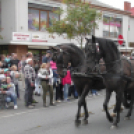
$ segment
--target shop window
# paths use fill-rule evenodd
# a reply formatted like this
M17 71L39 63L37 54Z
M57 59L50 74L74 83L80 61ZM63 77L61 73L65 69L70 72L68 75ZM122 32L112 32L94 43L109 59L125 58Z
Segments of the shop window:
M59 15L52 12L49 12L49 26L52 26L52 21L54 18L57 22L59 19Z
M40 29L41 31L45 31L45 30L47 26L47 12L45 11L41 11L40 14L40 18L41 16L40 21Z
M60 20L58 19L60 18L58 14L53 13L53 11L49 10L44 10L33 8L29 8L28 11L28 29L34 31L45 31L47 27L52 26L52 19Z
M38 31L39 29L39 10L37 10L29 9L28 12L28 26L29 30L31 30Z
M103 19L104 17L103 28L103 36L106 37L117 38L118 36L118 35L122 34L122 19L114 17L105 17L104 15Z

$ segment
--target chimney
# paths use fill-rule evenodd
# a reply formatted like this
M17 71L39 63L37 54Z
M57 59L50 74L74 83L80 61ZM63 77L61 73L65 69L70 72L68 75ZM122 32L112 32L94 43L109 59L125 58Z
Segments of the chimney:
M126 11L130 11L131 9L131 3L127 1L125 1L124 4L124 10Z

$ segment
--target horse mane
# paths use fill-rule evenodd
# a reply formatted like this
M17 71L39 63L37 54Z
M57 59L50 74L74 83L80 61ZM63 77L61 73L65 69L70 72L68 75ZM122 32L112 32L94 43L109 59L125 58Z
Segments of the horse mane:
M97 41L98 41L99 45L100 48L102 48L104 51L108 51L108 50L111 50L109 52L112 53L113 55L116 55L117 57L120 57L120 53L115 42L113 40L110 40L110 39L97 38ZM104 50L105 49L105 50Z
M74 50L77 54L83 56L81 57L85 57L85 55L83 51L77 46L73 43L65 43L57 45L57 46L61 47L62 46L66 46L71 48L72 50L73 48L73 52Z
M85 57L85 55L83 51L78 47L74 44L73 43L69 45L78 53L79 54L80 54Z

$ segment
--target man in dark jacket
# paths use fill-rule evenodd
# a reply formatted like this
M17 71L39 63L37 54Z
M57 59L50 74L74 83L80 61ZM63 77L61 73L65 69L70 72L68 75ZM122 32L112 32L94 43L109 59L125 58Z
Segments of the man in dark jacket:
M17 59L17 54L14 53L13 58L10 62L10 68L12 65L16 65L18 70L18 65L20 61Z
M51 60L51 51L49 50L45 53L47 54L43 57L42 62L43 63L49 63Z

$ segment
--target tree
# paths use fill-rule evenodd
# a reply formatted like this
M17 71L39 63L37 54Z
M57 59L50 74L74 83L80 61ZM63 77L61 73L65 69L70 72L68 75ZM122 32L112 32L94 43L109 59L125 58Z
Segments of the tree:
M53 12L60 15L60 16L64 14L65 12L66 16L64 18L57 21L56 19L53 19L53 24L51 27L47 28L47 31L52 34L55 33L56 33L59 35L61 35L66 34L68 39L74 39L74 38L78 41L82 48L83 41L85 37L91 33L93 29L98 28L98 23L97 25L98 20L100 20L102 15L101 15L100 11L99 13L96 9L91 8L91 5L88 3L83 2L80 0L63 0L63 3L66 4L67 8L66 10L59 8L58 10L54 11Z

